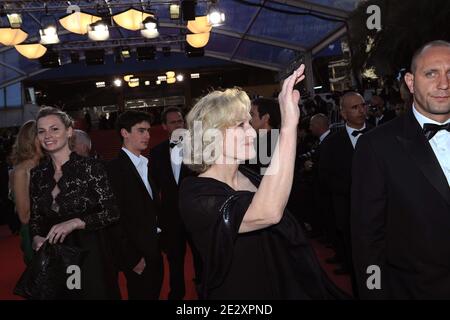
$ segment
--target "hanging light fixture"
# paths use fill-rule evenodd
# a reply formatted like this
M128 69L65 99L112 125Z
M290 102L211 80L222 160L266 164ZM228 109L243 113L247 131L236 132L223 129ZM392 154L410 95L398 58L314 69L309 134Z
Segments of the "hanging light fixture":
M194 47L195 48L201 48L207 45L208 41L209 41L210 33L208 32L204 33L192 34L187 34L186 36L186 40L190 46Z
M84 34L88 33L88 26L93 23L101 20L101 17L82 12L74 12L60 19L59 20L60 24L67 30L71 32L84 35Z
M174 78L167 78L167 84L172 84L176 82L176 78L172 77Z
M129 82L132 77L133 79L134 75L130 74L128 75L126 75L123 77L124 81Z
M37 59L41 57L47 52L47 48L46 47L42 45L37 43L38 44L27 44L15 45L15 49L21 54L27 58L30 59Z
M28 34L20 29L8 28L0 28L0 43L1 43L6 46L11 46L19 44L26 40L28 36Z
M113 18L115 22L116 23L123 28L128 29L126 30L136 31L140 29L141 29L142 22L148 17L153 16L154 18L153 14L137 10L133 8L130 8L130 9L114 15Z
M109 29L107 25L103 20L99 20L99 21L92 23L88 26L88 36L91 40L98 41L103 41L108 39L109 37Z
M176 77L175 76L175 72L173 71L169 71L167 72L166 73L166 77L167 79L172 78Z
M189 20L187 26L188 30L195 34L199 33L203 33L210 32L212 28L211 24L208 21L207 16L200 16L195 18L195 20Z

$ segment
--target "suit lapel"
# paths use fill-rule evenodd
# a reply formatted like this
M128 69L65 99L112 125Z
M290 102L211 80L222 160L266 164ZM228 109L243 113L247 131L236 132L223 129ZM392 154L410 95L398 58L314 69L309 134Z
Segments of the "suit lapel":
M137 179L138 183L141 187L141 191L142 191L148 196L150 200L152 200L142 179L133 163L126 153L122 150L121 150L119 154L119 156L122 160L123 162L133 174L135 179ZM152 188L152 192L154 190L153 186L150 184ZM155 198L155 194L153 194L154 196Z
M412 111L411 111L404 117L404 130L402 135L397 136L397 138L403 146L406 151L411 157L424 175L431 184L447 202L450 206L450 189L447 181L434 152L429 143L423 134L421 128Z

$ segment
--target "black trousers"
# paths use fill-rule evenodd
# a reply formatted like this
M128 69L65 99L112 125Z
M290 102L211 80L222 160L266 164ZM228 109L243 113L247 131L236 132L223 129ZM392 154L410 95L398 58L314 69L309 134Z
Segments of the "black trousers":
M145 257L146 266L142 274L139 275L132 270L125 270L124 273L127 281L128 299L131 300L158 300L159 298L163 277L163 265L162 256L159 254L158 256L149 258L150 257Z
M169 268L169 279L170 289L168 297L169 300L183 300L185 293L185 284L184 269L186 249L186 236L184 230L180 229L178 233L172 233L168 235L167 243L163 248L167 256Z

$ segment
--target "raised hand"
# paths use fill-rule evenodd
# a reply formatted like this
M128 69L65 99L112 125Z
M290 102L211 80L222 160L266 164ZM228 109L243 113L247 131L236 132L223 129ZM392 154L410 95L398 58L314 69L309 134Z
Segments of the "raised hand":
M292 73L289 77L284 80L281 91L278 97L279 102L280 106L281 118L281 128L287 128L296 127L298 124L300 115L300 111L298 105L300 98L300 94L298 90L293 90L294 86L305 78L304 72L305 68L303 63L299 68Z

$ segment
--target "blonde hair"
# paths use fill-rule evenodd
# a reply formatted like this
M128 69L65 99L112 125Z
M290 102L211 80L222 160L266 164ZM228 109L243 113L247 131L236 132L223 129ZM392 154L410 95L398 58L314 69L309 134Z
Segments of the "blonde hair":
M12 149L10 160L13 165L16 165L26 160L32 159L38 152L36 144L37 133L36 126L36 121L30 120L23 124L19 131Z
M251 102L246 92L238 88L233 88L220 91L216 90L211 92L199 100L194 106L188 114L186 118L187 127L191 138L191 150L194 150L193 146L194 138L194 122L201 122L202 128L202 152L212 144L218 142L203 135L210 129L217 129L223 131L228 127L236 125L241 122L250 118L250 114ZM206 163L202 157L201 163L194 163L194 152L191 152L190 159L190 163L185 163L189 168L196 172L202 173L211 167L212 163Z

